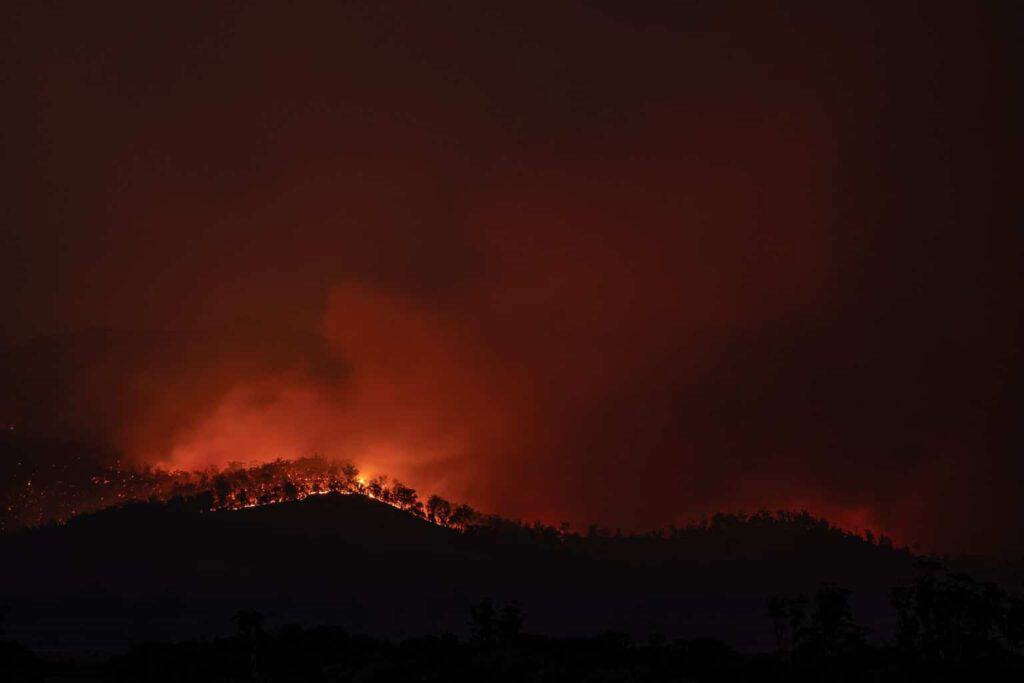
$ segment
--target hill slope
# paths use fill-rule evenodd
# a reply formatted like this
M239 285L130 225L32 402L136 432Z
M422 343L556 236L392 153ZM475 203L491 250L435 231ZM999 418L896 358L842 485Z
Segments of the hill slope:
M869 544L855 538L789 524L743 524L668 539L649 537L546 539L505 529L465 534L440 527L360 495L322 495L300 501L234 511L201 512L179 505L137 503L74 519L66 525L0 536L0 602L11 606L7 631L19 641L39 647L108 648L143 639L180 638L232 630L231 615L240 609L261 610L280 620L338 624L387 636L464 629L469 606L483 597L522 602L528 629L555 634L591 633L614 629L644 637L656 632L672 637L715 636L743 647L769 647L774 641L765 606L769 594L812 592L821 582L834 582L854 590L854 608L860 621L884 633L893 618L887 606L889 587L914 573L910 553Z

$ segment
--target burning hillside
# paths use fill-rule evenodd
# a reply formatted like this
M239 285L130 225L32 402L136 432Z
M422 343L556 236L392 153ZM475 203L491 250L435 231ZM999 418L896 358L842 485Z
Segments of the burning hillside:
M193 471L125 467L114 454L93 452L79 443L32 440L8 431L0 435L4 448L0 513L0 533L54 523L61 524L76 516L138 501L161 503L186 503L194 509L208 511L253 508L329 494L365 496L440 526L461 530L524 533L550 539L564 539L575 535L564 521L558 528L538 521L529 524L480 513L467 504L455 504L435 494L422 500L414 488L382 474L366 478L353 463L319 456L245 464L239 462ZM763 530L771 527L857 538L889 547L894 543L888 536L843 527L807 512L761 511L752 515L719 513L681 527L668 527L669 538L688 533L725 532L739 527ZM610 537L611 532L591 524L586 536ZM638 537L663 536L664 530Z
M117 459L102 464L84 454L70 458L47 458L34 451L29 455L12 448L12 460L4 464L9 471L0 512L0 531L64 522L75 516L132 501L168 501L187 498L204 509L237 509L297 500L329 493L365 495L441 525L462 528L477 515L468 505L453 505L436 494L421 502L415 489L382 474L366 480L355 465L318 456L251 464L230 463L224 468L211 467L200 471L174 471L150 467L134 468L123 466Z

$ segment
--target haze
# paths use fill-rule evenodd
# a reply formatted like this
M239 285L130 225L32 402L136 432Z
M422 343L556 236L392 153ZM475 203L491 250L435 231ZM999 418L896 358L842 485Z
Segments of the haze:
M1008 552L1022 549L1022 244L1019 179L1021 102L1020 8L989 3L979 7L877 3L735 7L728 3L507 3L406 5L374 2L216 7L204 2L159 17L147 4L123 3L114 21L83 3L9 3L3 11L3 221L0 247L4 303L1 418L18 429L90 440L114 447L134 462L186 468L323 453L506 516L639 529L688 520L719 510L803 507L852 528L874 527L904 542L950 551Z

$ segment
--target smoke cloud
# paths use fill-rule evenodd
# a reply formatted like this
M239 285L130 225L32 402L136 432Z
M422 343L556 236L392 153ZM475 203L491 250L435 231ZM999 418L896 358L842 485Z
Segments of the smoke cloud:
M687 520L719 509L805 507L851 527L882 529L902 541L951 550L1003 550L1021 539L1020 374L1022 240L1009 167L1020 151L1019 44L1009 32L1020 10L867 7L760 9L756 22L719 3L649 4L644 10L597 2L478 8L413 8L376 3L291 9L200 5L158 20L129 4L106 17L78 5L9 8L3 76L14 103L4 110L3 288L9 295L4 331L2 419L22 430L75 436L115 447L133 462L191 468L322 453L509 516L637 529Z

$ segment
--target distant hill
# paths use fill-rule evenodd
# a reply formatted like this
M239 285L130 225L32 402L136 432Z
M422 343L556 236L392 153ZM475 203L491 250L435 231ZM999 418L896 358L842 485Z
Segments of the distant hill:
M722 516L705 527L666 536L555 535L496 520L465 533L444 528L364 496L331 494L241 510L201 511L185 503L134 503L73 519L69 523L0 536L0 604L8 604L7 632L18 641L35 647L69 649L117 648L133 641L221 634L233 630L231 616L240 609L265 611L273 620L342 625L352 630L390 636L465 630L469 607L483 597L521 601L528 630L553 634L583 634L617 630L643 639L655 633L671 637L717 637L743 648L769 648L775 642L765 603L771 594L811 593L824 581L851 588L855 617L881 635L890 630L894 616L887 603L891 586L914 575L913 556L907 551L872 544L804 516L745 518Z

